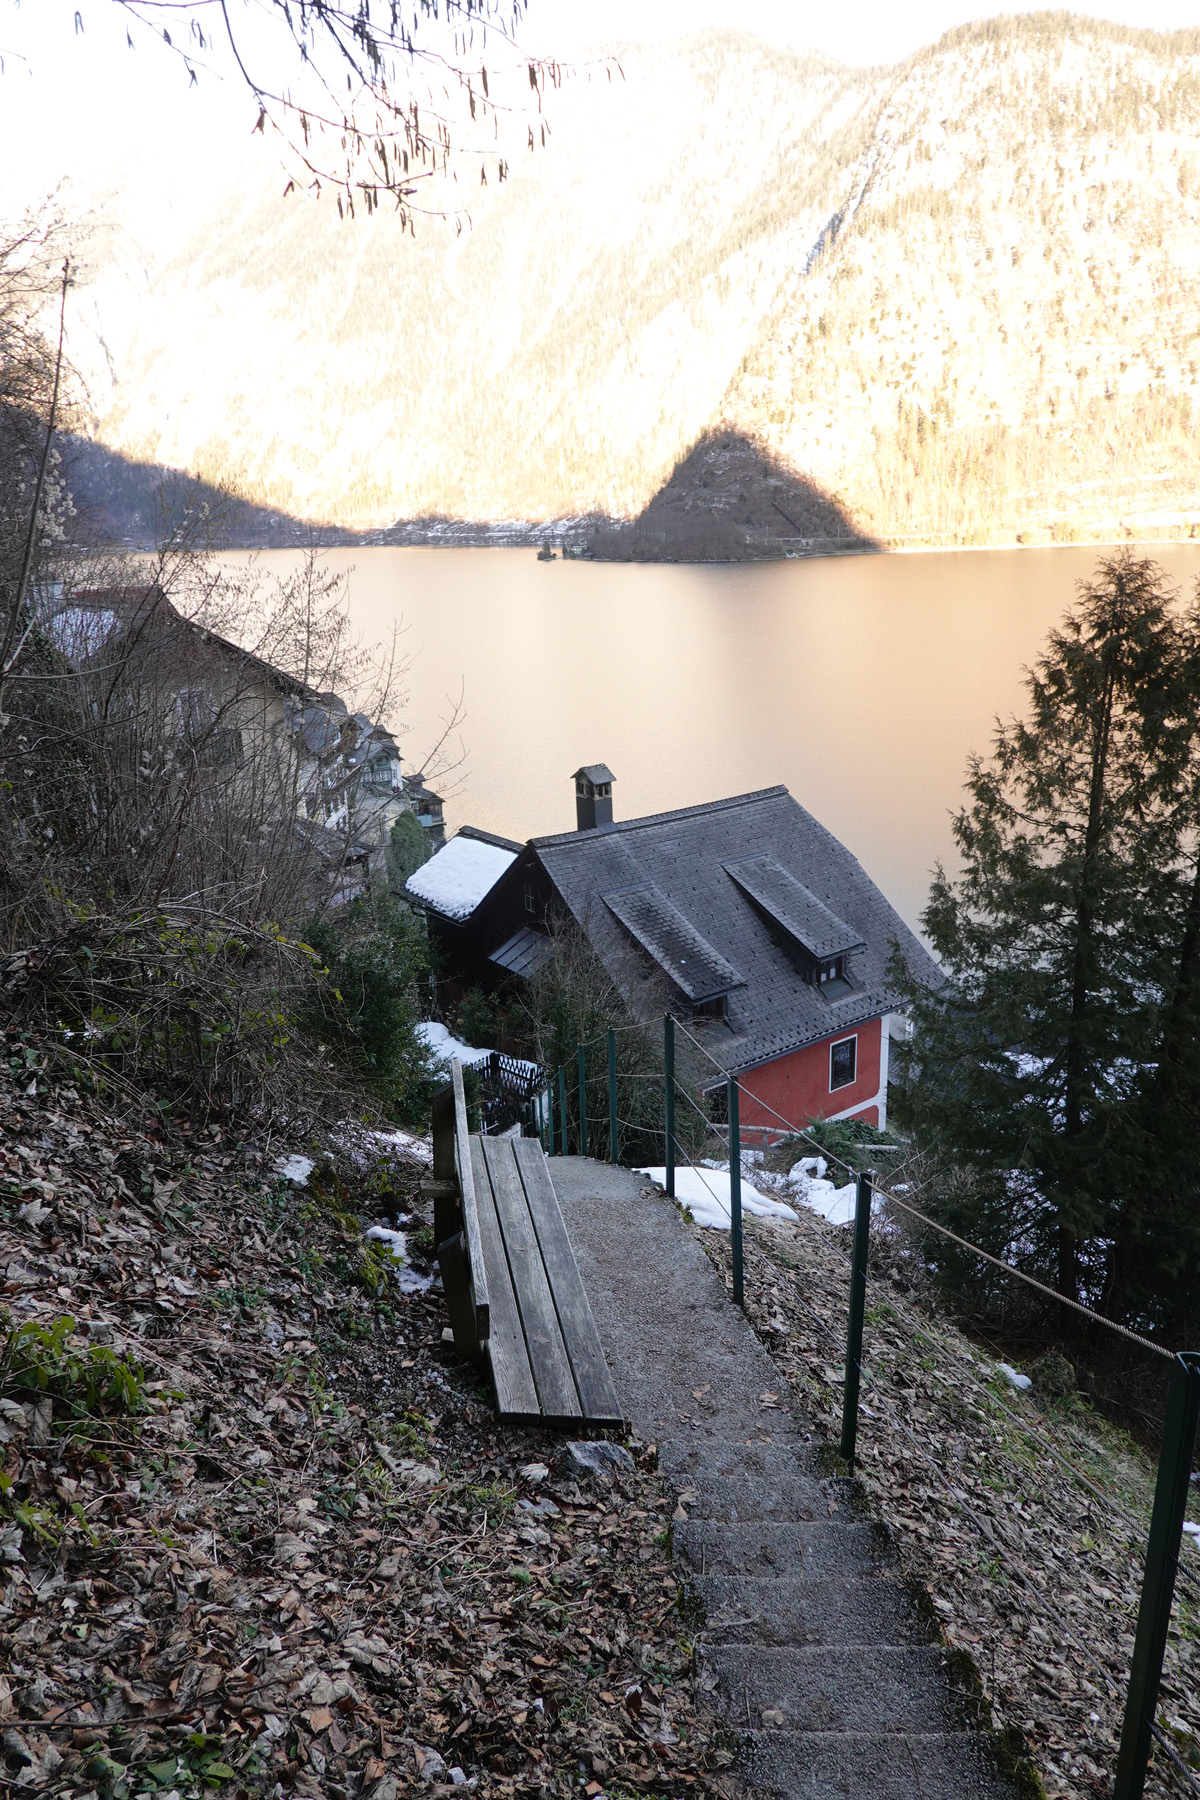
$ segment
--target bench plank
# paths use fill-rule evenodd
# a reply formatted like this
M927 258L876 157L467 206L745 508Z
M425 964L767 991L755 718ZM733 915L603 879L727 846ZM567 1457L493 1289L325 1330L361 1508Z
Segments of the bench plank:
M529 1358L544 1416L554 1420L579 1420L582 1415L578 1393L521 1178L513 1154L511 1139L482 1138L482 1147L521 1317Z
M499 1416L535 1420L542 1415L495 1205L487 1164L479 1138L470 1139L471 1168L481 1248L489 1270L490 1320L488 1351Z
M512 1149L522 1181L572 1368L584 1418L597 1425L621 1425L621 1409L542 1149L536 1139L512 1140Z

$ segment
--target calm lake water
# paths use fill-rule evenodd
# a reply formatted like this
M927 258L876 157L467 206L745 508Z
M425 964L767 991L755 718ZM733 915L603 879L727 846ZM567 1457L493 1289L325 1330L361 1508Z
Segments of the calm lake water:
M574 826L572 771L582 763L606 761L615 773L615 815L628 818L781 783L855 853L907 920L916 925L934 862L953 856L949 825L969 752L989 747L994 718L1021 706L1021 674L1104 551L1094 547L899 555L721 567L538 563L531 549L374 549L327 553L330 568L350 568L349 605L363 632L378 638L403 618L412 662L402 748L407 762L418 767L461 683L465 694L464 766L446 781L450 824L470 823L518 839ZM1172 581L1189 593L1200 574L1200 544L1150 547ZM296 552L261 554L266 570L295 564Z

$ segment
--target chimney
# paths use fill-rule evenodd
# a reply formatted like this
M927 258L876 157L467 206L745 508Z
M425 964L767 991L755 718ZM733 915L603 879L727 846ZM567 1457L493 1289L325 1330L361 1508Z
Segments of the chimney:
M578 832L611 827L613 823L612 786L614 778L611 771L603 764L582 767L574 773Z

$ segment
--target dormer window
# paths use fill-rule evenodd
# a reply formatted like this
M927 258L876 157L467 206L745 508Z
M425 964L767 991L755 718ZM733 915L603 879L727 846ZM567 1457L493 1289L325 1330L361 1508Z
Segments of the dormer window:
M822 986L832 981L840 981L845 979L845 958L840 956L820 962L818 970L818 984Z
M531 880L526 880L524 884L524 902L525 912L529 915L534 915L537 909L536 904L536 895L534 885Z

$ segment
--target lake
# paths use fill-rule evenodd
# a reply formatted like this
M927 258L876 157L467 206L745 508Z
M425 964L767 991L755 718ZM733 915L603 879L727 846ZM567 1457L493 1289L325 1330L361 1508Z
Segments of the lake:
M580 764L606 761L615 774L615 816L629 818L781 783L850 848L908 921L916 925L935 861L954 855L949 826L969 752L989 748L994 717L1022 706L1021 675L1106 548L1063 548L887 555L752 565L696 566L537 562L533 550L420 548L328 551L329 567L349 569L350 613L366 635L381 637L403 618L412 665L402 747L408 766L419 767L462 683L466 715L461 734L466 762L443 784L449 824L470 823L516 839L574 828L573 772ZM1173 581L1189 594L1200 572L1200 543L1148 547ZM266 570L295 565L298 552L260 552Z

